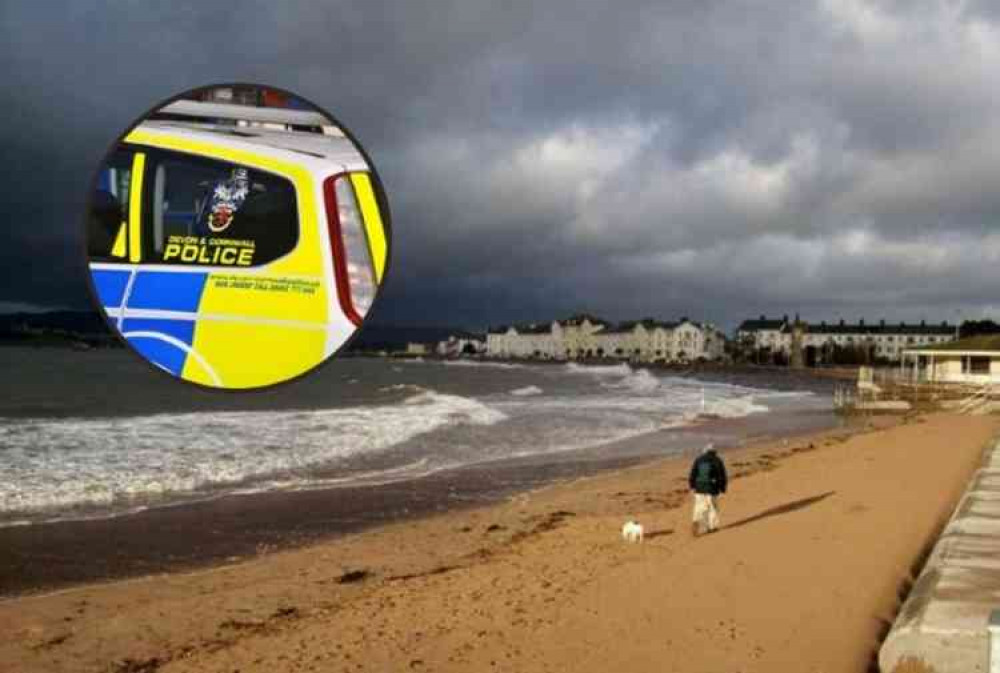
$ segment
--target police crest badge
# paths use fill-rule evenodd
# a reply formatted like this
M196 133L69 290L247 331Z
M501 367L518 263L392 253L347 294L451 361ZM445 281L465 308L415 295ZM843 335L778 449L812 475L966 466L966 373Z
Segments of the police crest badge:
M232 223L236 213L242 205L249 191L249 180L247 168L238 167L233 170L229 179L216 185L213 191L207 222L209 229L214 233L219 233L226 230Z

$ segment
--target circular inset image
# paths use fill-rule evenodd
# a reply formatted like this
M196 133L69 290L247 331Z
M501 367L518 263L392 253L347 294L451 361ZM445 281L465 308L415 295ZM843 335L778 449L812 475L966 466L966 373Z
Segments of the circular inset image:
M111 325L132 349L156 366L185 381L224 389L248 389L272 385L302 375L334 355L362 325L386 272L390 240L389 211L376 170L350 133L317 107L288 92L263 86L225 85L192 90L149 112L118 141L99 168L88 210L87 252L93 297Z

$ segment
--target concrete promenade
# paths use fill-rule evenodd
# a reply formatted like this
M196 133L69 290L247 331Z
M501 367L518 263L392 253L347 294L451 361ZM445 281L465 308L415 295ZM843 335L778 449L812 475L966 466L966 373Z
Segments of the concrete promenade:
M904 670L940 673L985 673L990 670L988 621L992 611L1000 607L1000 440L995 440L984 452L983 460L928 559L880 650L879 662L882 673L893 673L898 665L908 659L921 661L923 668L914 663Z

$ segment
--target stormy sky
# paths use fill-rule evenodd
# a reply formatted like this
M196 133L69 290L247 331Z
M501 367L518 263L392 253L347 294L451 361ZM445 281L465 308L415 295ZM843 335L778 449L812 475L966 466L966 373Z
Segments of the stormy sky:
M473 0L330 2L6 2L0 3L0 61L3 65L3 192L6 244L0 248L0 309L86 305L81 221L91 176L110 143L139 115L158 101L192 87L227 81L257 82L289 89L328 109L362 141L384 181L393 214L393 260L375 315L379 323L469 326L547 319L585 310L613 320L644 316L707 319L729 328L745 317L801 313L805 319L956 320L998 316L1000 277L1000 86L1000 14L991 3L852 0L765 2L489 2Z

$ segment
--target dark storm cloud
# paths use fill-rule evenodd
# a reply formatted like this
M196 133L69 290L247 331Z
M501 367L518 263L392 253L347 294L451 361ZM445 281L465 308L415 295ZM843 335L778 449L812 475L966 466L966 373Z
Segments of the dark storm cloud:
M809 318L957 319L994 311L1000 240L994 233L1000 198L993 186L1000 153L995 74L1000 63L1000 19L990 3L884 2L855 0L773 3L491 3L454 0L422 3L200 3L179 9L163 3L25 3L0 9L0 53L9 73L3 90L7 244L0 253L2 302L82 303L78 230L86 183L109 142L142 111L169 94L214 81L260 81L292 90L330 110L363 141L386 183L394 217L394 266L377 314L381 321L482 325L516 319L541 319L582 308L614 319L640 315L707 318L729 324L749 315L800 311Z

